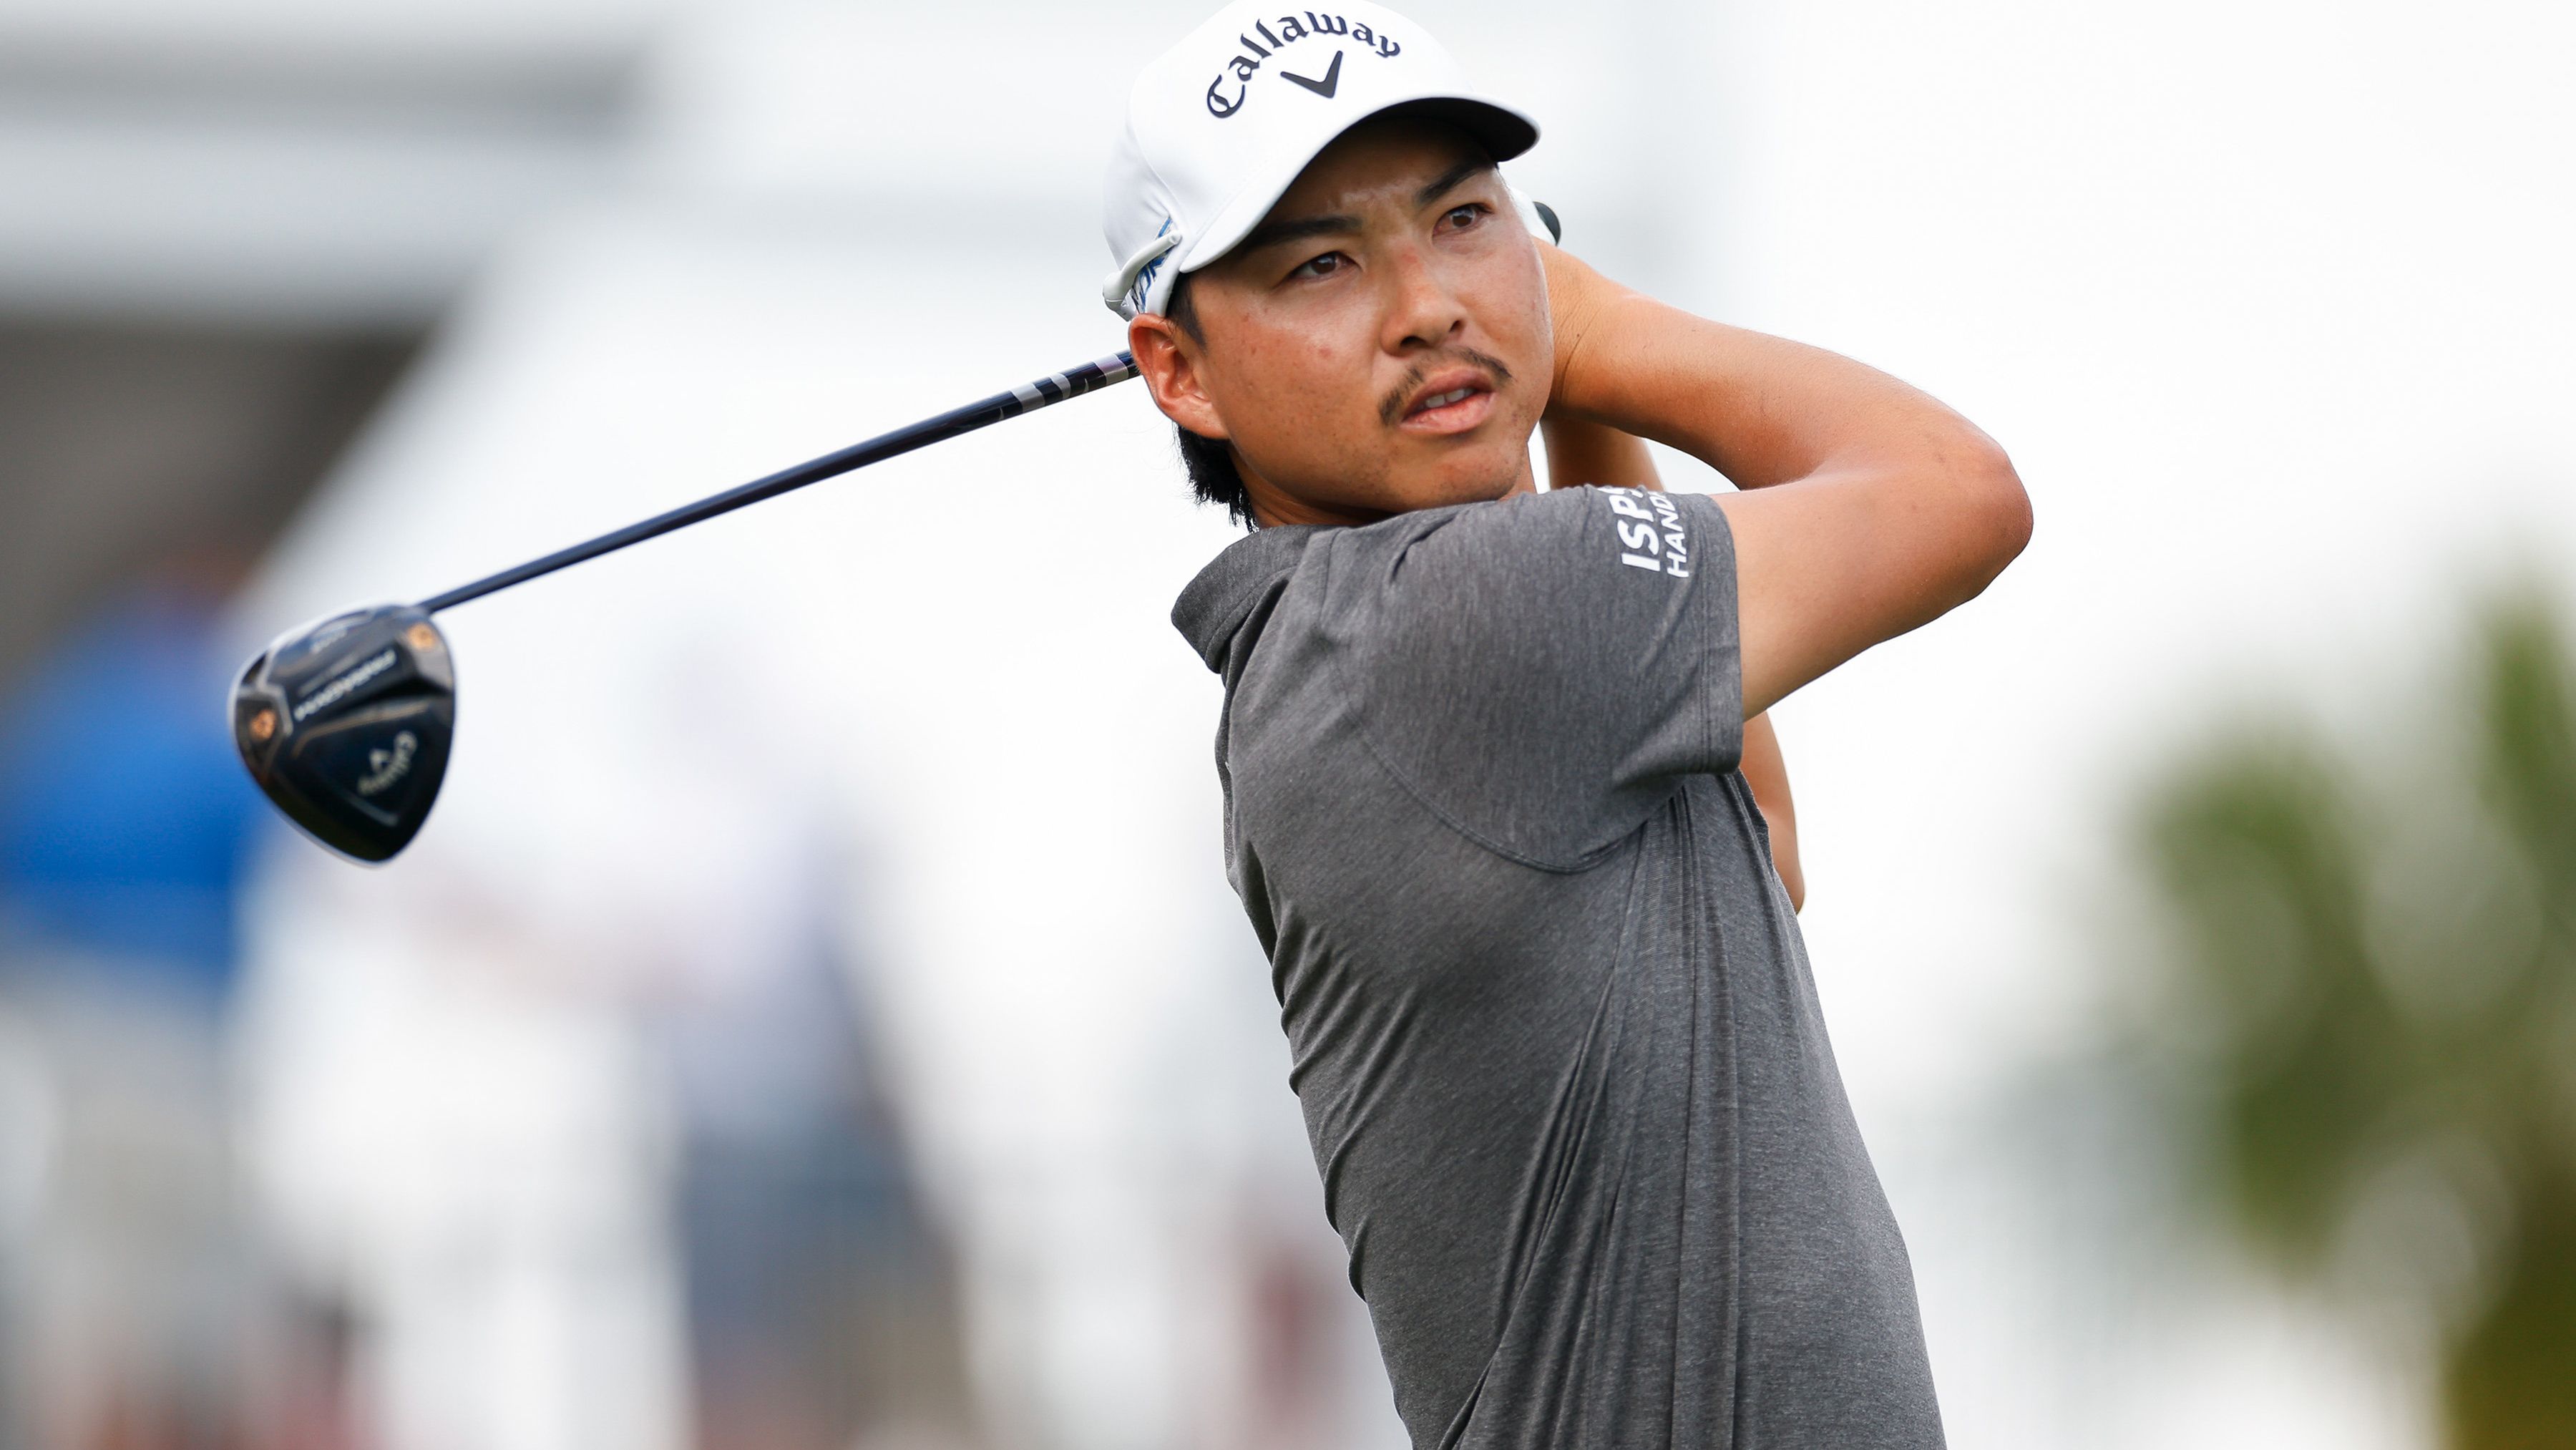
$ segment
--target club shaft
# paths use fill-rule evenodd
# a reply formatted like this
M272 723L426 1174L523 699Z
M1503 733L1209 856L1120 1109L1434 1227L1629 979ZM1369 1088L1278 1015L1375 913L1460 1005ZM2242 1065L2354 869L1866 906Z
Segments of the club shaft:
M1132 355L1121 352L954 409L422 600L416 607L432 614L729 512L1074 397L1122 382L1137 375Z

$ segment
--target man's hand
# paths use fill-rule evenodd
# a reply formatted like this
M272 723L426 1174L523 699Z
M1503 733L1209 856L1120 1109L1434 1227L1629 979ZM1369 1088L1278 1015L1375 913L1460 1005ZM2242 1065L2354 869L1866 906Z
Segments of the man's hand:
M1654 439L1703 459L1747 492L1719 496L1734 538L1746 717L1751 717L1871 645L1918 627L1979 593L2025 546L2032 526L2028 499L2008 459L1988 436L1940 403L1884 374L1828 352L1693 317L1609 281L1567 253L1541 242L1556 332L1555 376L1548 416Z

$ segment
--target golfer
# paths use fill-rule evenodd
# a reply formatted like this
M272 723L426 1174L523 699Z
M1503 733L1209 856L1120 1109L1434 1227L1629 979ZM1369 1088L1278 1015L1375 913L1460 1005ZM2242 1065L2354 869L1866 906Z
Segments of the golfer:
M1525 114L1472 92L1422 29L1374 5L1345 0L1330 11L1234 4L1143 71L1108 176L1109 299L1158 406L1177 426L1195 490L1253 527L1186 587L1173 619L1228 691L1217 735L1228 872L1268 956L1323 1192L1416 1447L1928 1447L1943 1442L1905 1246L1846 1103L1800 937L1786 788L1761 712L1868 646L1922 625L1977 594L2025 545L2031 516L2013 467L1981 431L1922 393L1845 358L1691 317L1608 281L1547 241L1497 168L1538 139ZM1706 460L1741 489L1720 497L1658 491L1641 437ZM1536 490L1530 441L1543 431L1555 486Z

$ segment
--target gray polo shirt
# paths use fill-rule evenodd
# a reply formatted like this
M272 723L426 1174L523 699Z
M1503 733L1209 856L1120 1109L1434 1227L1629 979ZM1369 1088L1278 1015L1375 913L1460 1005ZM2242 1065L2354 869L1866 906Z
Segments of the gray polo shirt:
M1742 735L1735 578L1729 529L1711 497L1583 488L1404 515L1363 528L1265 528L1226 550L1181 595L1173 620L1228 688L1218 739L1229 875L1270 958L1298 1096L1353 1284L1369 1306L1401 1415L1417 1448L1930 1447L1943 1442L1905 1247L1852 1118L1832 1056L1795 917L1770 862L1765 824L1737 767Z

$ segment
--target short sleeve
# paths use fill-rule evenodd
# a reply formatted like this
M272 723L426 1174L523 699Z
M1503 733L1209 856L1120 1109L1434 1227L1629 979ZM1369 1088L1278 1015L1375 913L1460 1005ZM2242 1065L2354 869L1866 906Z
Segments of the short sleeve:
M1547 869L1575 869L1626 836L1689 775L1729 773L1741 757L1742 707L1734 561L1726 518L1710 496L1584 487L1415 515L1344 535L1327 590L1326 624L1346 695L1370 749L1427 807L1492 850Z

